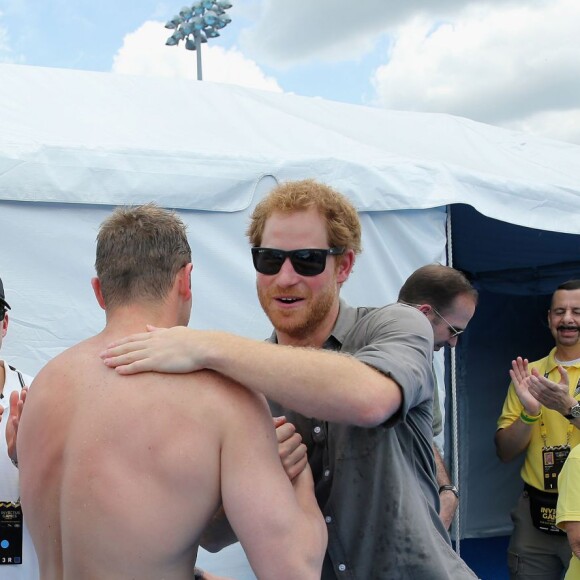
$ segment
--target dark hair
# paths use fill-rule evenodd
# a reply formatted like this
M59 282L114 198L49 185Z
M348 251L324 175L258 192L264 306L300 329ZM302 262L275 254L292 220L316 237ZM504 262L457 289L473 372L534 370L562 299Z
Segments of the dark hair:
M580 279L572 279L574 280L569 280L561 284L557 287L552 295L550 306L551 310L555 293L560 290L565 291L571 291L580 289Z
M350 201L343 195L329 186L311 179L296 181L289 181L278 185L261 201L256 206L251 216L251 221L246 233L253 248L261 245L266 221L274 212L291 213L314 208L325 218L329 247L343 247L358 254L362 251L361 242L361 226L357 211Z
M118 208L101 225L97 238L96 260L95 265L105 303L108 308L128 303L137 299L159 300L166 297L180 268L191 261L191 252L186 233L186 227L175 213L161 208L152 203L140 206Z
M421 267L411 274L400 289L398 301L410 304L429 304L440 312L444 312L452 306L454 300L461 295L470 295L477 304L478 293L462 272L453 268L439 264L430 264Z
M556 289L556 291L561 290L567 290L567 291L580 289L580 279L576 279L572 280L569 280L559 285Z

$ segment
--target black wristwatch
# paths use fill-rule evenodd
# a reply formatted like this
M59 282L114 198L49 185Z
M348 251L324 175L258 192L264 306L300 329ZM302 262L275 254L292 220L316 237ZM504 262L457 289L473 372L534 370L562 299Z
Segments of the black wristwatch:
M459 498L459 493L458 489L455 485L447 484L448 485L443 485L439 487L439 494L440 494L444 491L450 491L455 495L458 500Z
M565 415L565 419L572 420L576 418L580 417L580 402L578 402L573 406L571 407L570 412L569 414Z

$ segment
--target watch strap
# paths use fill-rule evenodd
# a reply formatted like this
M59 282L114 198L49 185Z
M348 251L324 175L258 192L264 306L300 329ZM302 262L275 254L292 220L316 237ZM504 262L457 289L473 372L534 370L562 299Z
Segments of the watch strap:
M439 494L440 494L444 491L451 491L459 500L459 491L458 489L455 485L449 484L445 485L443 485L439 487Z
M567 419L570 420L580 417L580 404L578 401L576 404L572 406L569 413L563 416ZM575 409L576 413L573 413Z

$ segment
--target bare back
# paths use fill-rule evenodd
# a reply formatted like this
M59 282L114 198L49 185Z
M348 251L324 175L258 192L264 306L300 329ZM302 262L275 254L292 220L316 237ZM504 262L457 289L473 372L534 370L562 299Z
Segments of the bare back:
M142 374L122 377L101 363L98 355L106 346L100 335L70 349L52 361L39 373L30 391L21 422L18 445L22 504L37 551L43 580L79 579L191 580L200 535L222 501L258 578L317 578L326 540L324 525L313 496L310 472L295 493L279 462L274 429L264 401L220 375L207 371L184 375Z
M19 440L22 498L35 544L40 547L39 556L42 570L55 572L45 577L96 578L191 578L196 552L196 542L206 523L220 504L220 452L222 436L220 414L224 396L231 397L213 374L206 372L180 376L148 373L131 377L121 377L103 365L97 355L104 346L97 337L75 347L56 359L38 376L26 405Z

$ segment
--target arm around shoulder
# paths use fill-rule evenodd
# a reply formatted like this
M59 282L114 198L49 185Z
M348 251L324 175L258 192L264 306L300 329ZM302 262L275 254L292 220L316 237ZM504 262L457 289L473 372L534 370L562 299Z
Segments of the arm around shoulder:
M131 336L112 344L101 356L107 365L116 368L119 373L126 374L153 370L159 372L186 373L204 368L214 370L244 385L249 389L300 413L326 420L368 427L383 423L399 409L403 397L396 382L351 356L315 349L276 345L215 331L201 331L180 327L169 329L154 329L150 332Z

